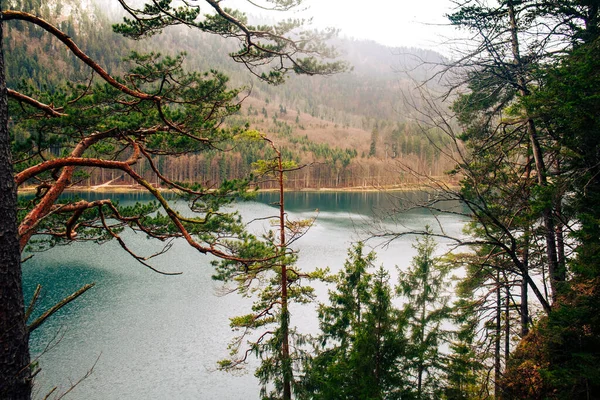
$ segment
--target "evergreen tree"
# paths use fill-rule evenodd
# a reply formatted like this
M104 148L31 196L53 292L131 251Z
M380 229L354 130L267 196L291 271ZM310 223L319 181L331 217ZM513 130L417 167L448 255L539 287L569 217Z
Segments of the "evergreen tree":
M40 234L43 249L60 242L88 239L100 242L114 239L143 265L155 270L147 261L150 257L140 256L122 240L120 234L126 227L143 232L152 238L167 243L158 253L169 250L171 238L182 237L202 254L212 254L231 263L252 264L251 258L265 253L252 236L246 233L238 215L217 211L245 193L248 181L224 181L217 189L200 184L181 184L165 177L157 165L161 156L196 152L214 148L218 142L231 137L236 130L221 129L223 119L239 110L238 91L227 89L227 77L215 71L186 73L182 70L183 56L162 57L158 55L133 53L130 57L131 69L121 77L112 74L78 46L68 34L38 16L23 11L7 10L3 1L1 24L14 20L20 25L37 27L28 31L30 35L47 34L59 40L73 59L79 59L95 78L83 86L70 81L58 90L40 92L41 82L32 82L20 92L13 89L6 90L3 61L0 77L0 135L0 168L7 195L0 196L0 209L6 218L6 236L16 237L12 229L19 209L18 246L20 251L33 244L32 237ZM297 20L280 23L275 26L250 27L242 12L222 8L220 0L202 2L215 12L201 19L199 5L178 6L167 0L147 4L140 8L132 7L125 1L120 2L130 17L113 29L126 36L137 39L151 36L170 26L183 25L211 34L241 40L240 50L232 57L261 79L271 83L281 83L289 73L308 74L333 73L344 69L344 63L319 61L321 55L332 56L332 49L319 42L335 32L305 36L300 47L295 39L303 23ZM4 279L0 280L0 294L11 301L0 303L0 326L12 334L2 337L4 351L0 353L0 395L21 399L30 398L30 390L26 321L17 315L25 315L18 282L21 268L14 241L1 240L0 247ZM86 168L99 168L127 175L156 198L153 204L119 208L108 199L95 201L70 201L59 198L66 188L87 177ZM151 167L155 179L181 195L195 213L193 217L183 216L172 207L156 186L132 168L143 158ZM8 96L12 99L10 122L28 133L26 140L10 142L6 134L10 116L4 111ZM18 209L15 203L17 189L28 182L38 187L35 198ZM276 0L271 3L275 9L288 9L301 3ZM223 241L223 237L237 237L245 247L240 248ZM7 183L13 160L15 165L14 185ZM40 6L40 2L26 2L27 11Z
M443 386L443 373L446 363L446 356L440 352L440 346L448 336L448 332L444 326L448 322L450 315L450 309L448 305L449 297L446 291L447 281L447 271L440 266L440 262L434 255L436 244L431 234L431 230L427 226L425 237L417 239L415 247L417 254L413 259L411 266L407 271L399 271L399 284L397 288L398 293L404 298L405 302L402 312L407 324L408 338L406 366L414 386L415 397L420 400L440 398Z
M379 139L379 131L377 127L375 127L372 132L371 135L371 141L369 151L369 157L375 157L377 153L377 147Z
M499 268L484 261L487 253L483 251L481 255L473 254L454 254L446 257L445 262L464 274L455 287L456 299L452 307L452 321L457 329L451 336L446 374L447 384L444 392L447 397L453 399L483 399L494 398L498 374L501 370L501 361L506 362L506 358L500 359L500 345L503 333L499 328L499 324L502 320L506 321L506 315L497 312L501 305L497 297L499 290L505 288L506 282L498 279ZM492 368L495 373L493 377L489 372ZM504 337L506 341L511 337Z
M407 392L406 382L400 367L399 359L404 355L406 344L403 334L403 321L392 303L393 294L389 284L389 275L382 267L371 273L376 255L372 252L364 256L362 242L350 249L343 269L335 276L336 288L329 292L329 305L322 304L319 308L320 332L316 354L308 363L305 381L305 389L308 394L306 398L325 399L387 399L402 398Z
M290 400L293 393L302 393L297 377L301 373L302 363L306 356L303 349L304 337L296 333L290 319L290 307L293 303L304 304L311 302L314 297L313 288L302 284L302 279L310 280L321 279L326 272L318 269L310 273L303 273L294 265L298 255L291 249L290 245L304 235L314 221L313 219L296 221L288 219L285 210L285 173L298 169L295 163L283 160L283 152L276 147L273 141L257 131L247 131L244 138L266 142L275 155L270 159L255 162L255 171L260 177L267 176L274 178L279 190L278 215L273 223L279 232L270 231L263 238L264 242L255 244L255 249L261 250L253 256L256 261L241 268L239 263L225 261L218 264L217 273L213 278L226 282L235 282L236 286L234 290L245 296L258 295L250 314L231 318L231 327L242 333L234 339L230 347L232 358L220 361L220 367L225 370L231 370L243 367L250 353L255 354L262 361L255 373L262 385L261 396L265 399L279 399ZM258 339L247 341L248 349L243 342L251 332L258 334ZM255 285L255 281L267 283ZM259 261L255 255L261 254Z

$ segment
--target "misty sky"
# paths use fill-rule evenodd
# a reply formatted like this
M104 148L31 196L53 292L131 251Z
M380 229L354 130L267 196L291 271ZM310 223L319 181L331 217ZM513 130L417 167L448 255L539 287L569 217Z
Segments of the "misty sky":
M359 39L371 39L388 46L396 46L417 47L435 49L445 38L452 35L452 28L447 26L447 20L444 15L451 11L453 4L451 0L370 0L366 1L350 0L305 0L310 7L307 13L313 16L313 25L318 26L333 26L342 29L342 36L347 36Z
M452 36L453 29L448 26L445 14L449 13L453 6L453 0L305 0L301 8L308 7L307 11L284 14L285 17L302 18L313 18L313 27L317 28L330 27L335 27L341 30L340 36L361 39L370 39L388 46L418 47L443 51L444 47L439 45L448 37ZM250 5L250 0L226 0L221 4L225 7L238 8L251 14L256 14L276 18L282 14L277 12L266 13L257 8ZM266 0L251 0L256 4L267 5Z

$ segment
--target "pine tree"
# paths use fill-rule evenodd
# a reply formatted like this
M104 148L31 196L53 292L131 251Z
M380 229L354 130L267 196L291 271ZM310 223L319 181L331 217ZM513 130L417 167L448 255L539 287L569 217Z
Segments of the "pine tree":
M313 301L314 291L312 287L303 284L302 280L320 280L326 272L320 269L305 274L295 264L298 254L289 246L304 235L313 223L314 219L293 221L287 217L285 209L285 174L298 168L294 162L284 161L282 152L271 139L257 131L248 131L239 139L248 139L267 143L274 156L266 160L258 160L254 165L257 176L274 178L279 191L278 215L272 222L276 231L271 230L263 237L263 241L254 245L255 261L240 268L240 263L226 261L217 264L217 273L213 278L226 282L234 282L236 286L232 289L245 296L257 295L250 314L231 318L231 328L242 333L231 342L230 349L232 358L220 361L220 367L224 370L233 370L244 367L250 353L255 354L260 360L260 364L255 373L261 384L261 396L265 399L281 398L285 400L290 400L293 393L303 393L298 383L303 361L307 357L303 348L305 337L297 333L292 324L289 308L293 304L305 304ZM244 342L250 333L258 334L258 339Z
M336 288L329 292L329 305L322 304L319 308L319 318L321 330L316 348L316 355L310 359L306 372L305 389L309 398L324 399L388 399L401 398L407 392L403 374L399 367L399 359L403 357L406 345L403 335L403 324L398 311L392 304L393 292L389 284L389 274L381 267L372 273L375 253L363 254L364 244L358 243L350 249L343 269L335 276Z
M411 380L415 385L415 395L418 400L439 398L442 390L443 370L446 363L444 354L440 352L440 346L449 334L444 325L450 317L449 297L446 291L447 281L447 271L441 267L439 262L434 255L436 244L431 234L431 229L427 227L425 236L417 240L414 246L418 253L413 259L411 266L407 271L399 271L399 284L396 291L405 299L403 315L406 320L408 333L407 359L406 366L410 372Z

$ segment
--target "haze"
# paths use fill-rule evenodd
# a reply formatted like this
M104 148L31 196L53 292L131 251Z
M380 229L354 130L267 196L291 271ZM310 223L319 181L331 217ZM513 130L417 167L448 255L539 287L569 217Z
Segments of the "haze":
M334 0L310 0L305 3L311 7L306 12L313 16L313 24L318 27L331 26L341 29L341 35L359 39L370 39L382 44L389 46L417 47L431 49L438 49L451 32L452 28L447 26L445 15L450 12L453 4L450 0L428 0L424 1L404 0L372 0L368 2L360 1Z
M454 3L450 0L372 0L368 2L355 0L305 0L301 6L289 13L263 12L246 0L228 0L222 4L227 7L235 8L245 11L251 15L261 14L269 18L286 17L312 19L312 27L317 28L333 27L340 29L340 37L371 40L390 47L414 47L434 50L443 53L447 50L445 42L452 34L453 28L449 26L445 15L451 12ZM251 3L267 6L266 0L256 0Z

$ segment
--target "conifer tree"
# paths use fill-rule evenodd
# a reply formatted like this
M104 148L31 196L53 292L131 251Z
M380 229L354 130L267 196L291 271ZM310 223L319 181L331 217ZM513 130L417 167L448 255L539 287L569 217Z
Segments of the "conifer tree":
M445 355L440 352L440 346L448 335L448 331L444 325L450 317L449 297L446 291L447 283L447 271L441 267L439 260L434 255L436 244L432 236L430 228L426 227L426 235L416 241L415 247L417 254L413 259L411 266L407 271L399 271L399 284L397 288L398 293L404 298L403 316L406 320L408 341L407 350L407 366L411 380L415 385L414 389L416 398L420 400L439 398L443 387L442 382L442 372L446 364Z
M276 230L270 230L263 237L263 242L253 244L254 250L260 261L242 266L238 263L225 260L217 264L217 273L213 278L227 283L231 282L236 285L232 290L249 297L255 295L256 299L249 314L231 318L231 327L241 333L231 342L230 351L232 358L220 361L220 368L224 370L233 370L244 367L249 355L253 354L260 359L260 364L255 373L261 384L261 396L265 399L278 399L291 400L293 393L299 394L304 391L299 386L299 377L306 354L304 347L304 336L296 332L290 317L290 306L295 303L304 304L312 302L314 298L314 291L312 287L304 285L302 280L315 280L324 278L325 271L318 269L309 273L302 272L295 264L298 255L290 246L307 232L315 220L292 220L288 218L285 208L285 174L300 168L293 162L284 160L282 153L271 139L256 131L248 131L242 136L246 139L264 141L274 154L272 158L255 162L255 171L261 178L266 176L276 181L279 190L278 213L271 221ZM256 339L250 335L258 335Z
M114 76L59 27L28 11L6 9L6 2L1 2L1 23L13 22L19 25L37 26L28 32L53 36L66 47L71 57L80 61L93 77L85 86L67 82L64 88L43 93L37 90L43 84L33 84L21 91L6 87L4 64L0 61L0 107L5 110L8 96L12 101L11 123L26 128L25 140L11 141L8 136L9 113L0 111L0 170L6 195L0 196L0 209L6 220L1 221L8 237L14 238L14 225L19 223L17 248L13 239L0 241L0 254L3 258L2 273L8 278L0 280L0 323L4 350L0 354L0 397L30 398L30 388L26 321L17 315L24 315L22 294L20 288L20 252L33 243L32 236L41 236L43 248L62 242L86 239L100 242L113 239L142 264L156 271L147 261L151 257L138 254L127 246L120 234L126 227L143 232L152 238L164 242L157 254L170 249L170 239L180 237L203 254L209 254L244 265L252 264L262 252L261 246L251 246L255 238L245 233L239 217L234 213L218 213L219 209L244 193L248 181L225 181L217 188L201 184L182 184L166 178L160 168L160 155L178 155L215 148L216 144L236 132L222 128L223 119L239 109L238 90L228 90L225 76L215 71L185 73L182 68L183 56L161 57L156 54L132 54L129 60L133 67L122 77ZM199 5L189 1L180 7L171 1L154 1L139 8L124 0L119 0L128 16L115 30L134 39L149 37L170 26L183 25L240 42L240 50L231 56L261 79L271 83L281 83L289 73L313 75L335 73L345 68L341 62L320 62L320 55L332 55L332 49L320 41L336 33L331 31L313 35L302 31L303 21L286 21L273 26L250 27L243 13L222 7L223 1L206 0L202 3L215 13L201 18ZM61 194L85 175L84 168L99 168L127 175L156 198L152 205L119 208L109 200L66 202L60 199ZM193 217L183 216L172 207L155 185L136 172L134 166L141 159L147 161L156 180L180 195L197 214ZM16 195L18 188L27 183L37 186L36 196L17 217ZM299 5L300 1L275 0L270 2L274 9L287 9ZM243 257L239 248L221 239L235 237L247 246ZM14 184L7 184L12 162L16 162ZM38 7L40 2L27 2L25 6Z
M398 311L392 304L393 292L389 284L389 274L381 267L373 272L375 257L374 252L363 255L364 244L358 243L350 249L344 267L335 277L336 289L329 292L329 304L322 304L319 308L319 316L321 332L317 339L316 354L308 363L305 382L305 389L308 394L307 398L328 399L389 399L402 398L407 392L406 382L399 361L404 355L406 344L403 334L403 323Z

